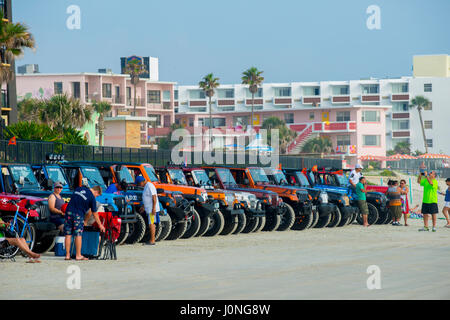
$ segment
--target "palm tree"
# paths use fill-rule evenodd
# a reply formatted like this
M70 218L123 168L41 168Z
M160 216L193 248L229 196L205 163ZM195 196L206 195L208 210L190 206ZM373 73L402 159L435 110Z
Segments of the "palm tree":
M331 153L333 149L331 140L327 137L319 137L308 140L302 148L302 152L309 153Z
M256 67L251 67L251 68L243 72L242 80L242 84L250 85L249 86L249 91L251 92L252 96L251 121L250 119L251 126L251 129L253 129L254 98L255 94L258 92L258 88L263 83L264 79L265 78L260 75L264 72L263 71L259 71Z
M99 102L95 101L92 105L94 111L99 114L98 122L99 138L99 145L102 146L102 140L104 132L105 127L104 122L104 117L107 113L111 111L112 107L108 102L103 101Z
M124 73L129 74L131 78L131 83L133 84L134 88L134 109L133 114L135 117L136 113L136 87L139 81L139 76L147 72L146 68L142 61L137 59L133 59L133 60L128 61L124 69Z
M87 123L93 121L91 120L93 113L92 107L86 105L82 105L79 99L75 99L64 94L56 95L43 101L44 105L40 113L39 121L48 124L52 129L55 128L63 132L66 128L71 127L80 128Z
M269 145L271 141L271 129L279 129L279 144L281 153L285 153L288 144L297 136L297 132L292 130L288 128L285 122L276 116L272 116L263 121L261 128L267 130L267 140Z
M39 119L41 110L45 107L45 104L43 100L41 100L33 98L27 98L29 99L24 99L17 104L18 116L18 120L21 121L32 122L36 122L37 119Z
M416 96L411 100L410 104L410 108L416 108L419 114L420 122L422 130L423 137L426 153L428 153L428 147L427 143L424 129L424 125L422 117L422 109L429 106L430 105L430 101L426 98L422 96Z
M212 142L211 138L212 120L211 100L214 95L215 91L213 90L215 89L220 85L218 81L219 81L219 78L215 78L213 74L214 73L211 73L207 75L199 82L199 86L205 93L205 94L209 99L209 139L210 147Z
M22 56L25 48L34 49L35 43L33 36L28 31L28 27L20 23L12 23L5 19L3 11L0 9L0 53L1 57L0 66L0 79L2 84L13 79L14 72L11 67L11 64L14 60L14 58Z

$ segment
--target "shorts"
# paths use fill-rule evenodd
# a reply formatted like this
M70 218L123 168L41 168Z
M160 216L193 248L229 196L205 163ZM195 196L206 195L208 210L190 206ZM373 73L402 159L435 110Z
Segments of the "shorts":
M450 208L450 201L446 201L444 204L444 207Z
M153 215L149 213L147 213L147 219L149 223L149 225L154 225L152 224L158 223L160 222L159 218L159 214L158 212L154 215Z
M437 203L422 203L422 207L421 212L423 214L438 214L439 212L438 206Z
M396 219L400 219L402 216L402 207L400 206L390 206L389 209L392 217Z
M358 200L357 203L358 201L358 206L361 214L368 215L369 213L367 202L366 200Z
M50 217L49 221L54 224L57 226L55 227L57 227L64 224L65 223L65 219L64 216L56 214L51 214Z
M74 213L70 212L66 212L65 216L64 229L64 235L82 236L84 225L84 214Z

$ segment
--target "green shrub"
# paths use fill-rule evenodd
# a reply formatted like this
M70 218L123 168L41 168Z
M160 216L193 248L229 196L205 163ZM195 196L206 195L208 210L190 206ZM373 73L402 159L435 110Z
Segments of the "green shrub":
M393 171L386 169L384 170L379 174L382 176L391 177L395 177L397 176Z

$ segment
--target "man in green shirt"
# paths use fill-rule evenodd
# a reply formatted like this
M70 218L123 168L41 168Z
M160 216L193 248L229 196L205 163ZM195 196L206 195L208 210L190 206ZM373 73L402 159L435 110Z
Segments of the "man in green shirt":
M360 177L359 181L360 182L356 184L356 190L357 200L358 206L362 215L363 219L363 224L364 228L369 226L368 221L368 213L369 215L368 207L366 199L366 192L365 188L366 184L366 180L365 177Z
M417 182L424 188L423 192L422 211L424 223L424 228L419 229L419 231L429 231L428 224L428 220L430 215L432 215L432 220L433 226L432 231L436 233L436 224L438 211L437 199L437 195L438 183L436 179L436 174L433 170L429 175L426 171L424 173L419 175Z

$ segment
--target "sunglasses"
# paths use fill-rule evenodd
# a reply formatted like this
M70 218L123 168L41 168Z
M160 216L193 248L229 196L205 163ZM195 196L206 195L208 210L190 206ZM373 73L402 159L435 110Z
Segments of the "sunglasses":
M62 189L64 187L60 186L62 187L59 186L54 188L56 189L61 188Z

